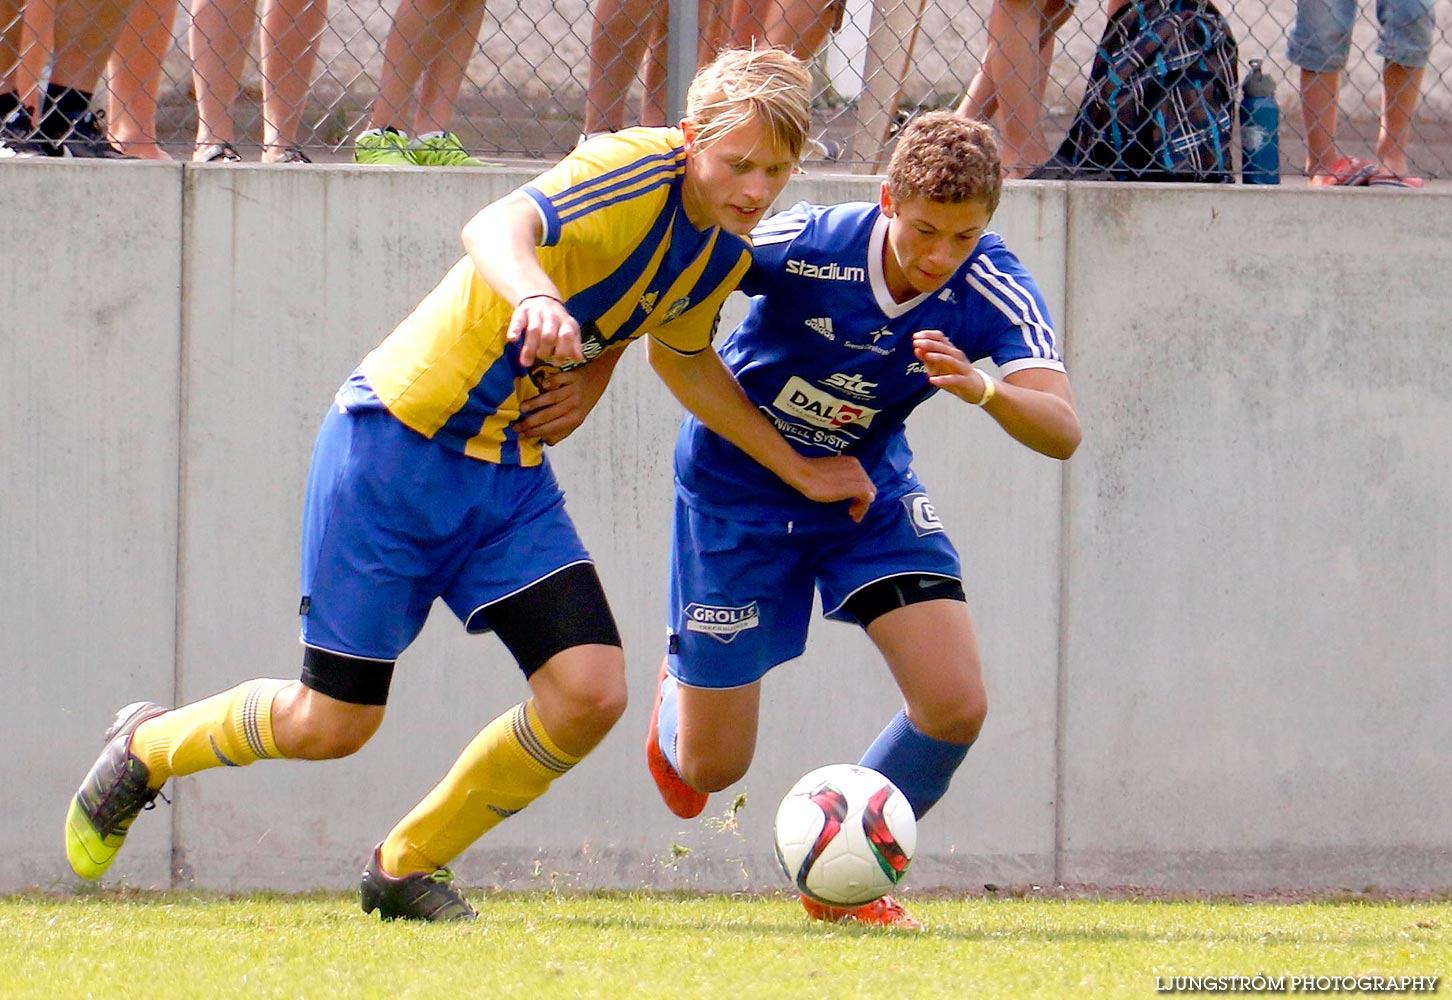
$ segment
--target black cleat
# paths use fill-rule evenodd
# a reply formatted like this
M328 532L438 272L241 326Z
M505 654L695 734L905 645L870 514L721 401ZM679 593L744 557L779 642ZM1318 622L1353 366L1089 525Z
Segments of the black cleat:
M73 799L66 818L65 839L67 858L74 871L83 878L97 879L107 871L125 841L130 825L143 809L152 807L160 789L148 788L149 770L131 751L130 744L135 730L141 723L167 711L159 705L149 702L137 702L122 708L104 737L105 748L91 768Z
M0 159L25 158L49 155L49 146L37 138L33 122L25 106L16 106L0 119Z
M447 867L397 878L387 875L382 869L379 846L373 853L363 873L360 886L361 906L365 913L379 912L382 919L406 919L428 921L470 921L477 919L477 914L458 889L452 886L453 874Z
M67 115L54 106L42 117L41 128L49 156L71 158L136 159L111 144L102 125L104 113L87 110L75 115Z

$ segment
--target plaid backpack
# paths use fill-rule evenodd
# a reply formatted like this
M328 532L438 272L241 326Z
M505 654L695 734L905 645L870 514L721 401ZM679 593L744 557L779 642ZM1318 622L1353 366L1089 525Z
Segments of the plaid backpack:
M1238 84L1238 48L1227 21L1210 0L1135 0L1110 18L1096 55L1082 102L1067 135L1054 157L1031 176L1044 178L1232 183L1232 124Z

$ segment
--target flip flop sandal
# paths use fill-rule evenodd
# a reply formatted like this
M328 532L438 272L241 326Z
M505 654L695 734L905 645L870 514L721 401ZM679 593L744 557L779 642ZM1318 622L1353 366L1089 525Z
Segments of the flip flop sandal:
M1367 186L1371 178L1379 169L1376 164L1348 156L1344 156L1333 162L1330 173L1313 175L1310 180L1310 185L1314 187Z
M1400 175L1380 167L1367 179L1367 185L1374 187L1388 187L1408 189L1419 189L1423 187L1423 180L1419 177Z
M241 162L242 158L231 144L223 142L214 144L206 148L201 156L194 162Z

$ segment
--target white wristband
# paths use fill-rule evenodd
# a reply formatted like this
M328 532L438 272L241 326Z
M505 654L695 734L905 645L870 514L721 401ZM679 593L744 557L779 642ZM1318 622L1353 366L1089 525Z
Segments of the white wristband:
M980 407L984 406L996 396L997 386L995 380L986 372L980 368L974 368L984 381L984 388L981 397L973 404Z

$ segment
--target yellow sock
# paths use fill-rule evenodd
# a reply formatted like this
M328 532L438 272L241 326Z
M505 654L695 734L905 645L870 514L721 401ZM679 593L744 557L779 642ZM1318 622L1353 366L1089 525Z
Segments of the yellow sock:
M159 788L166 780L221 766L246 766L260 759L281 757L273 737L271 721L272 701L277 692L291 682L274 679L255 679L201 701L180 707L141 724L132 737L132 751L150 769L149 787Z
M382 846L381 859L384 872L395 877L436 869L448 863L505 818L520 811L546 791L554 779L565 773L582 758L564 753L546 734L532 701L518 705L492 721L468 745L442 781L389 833Z

